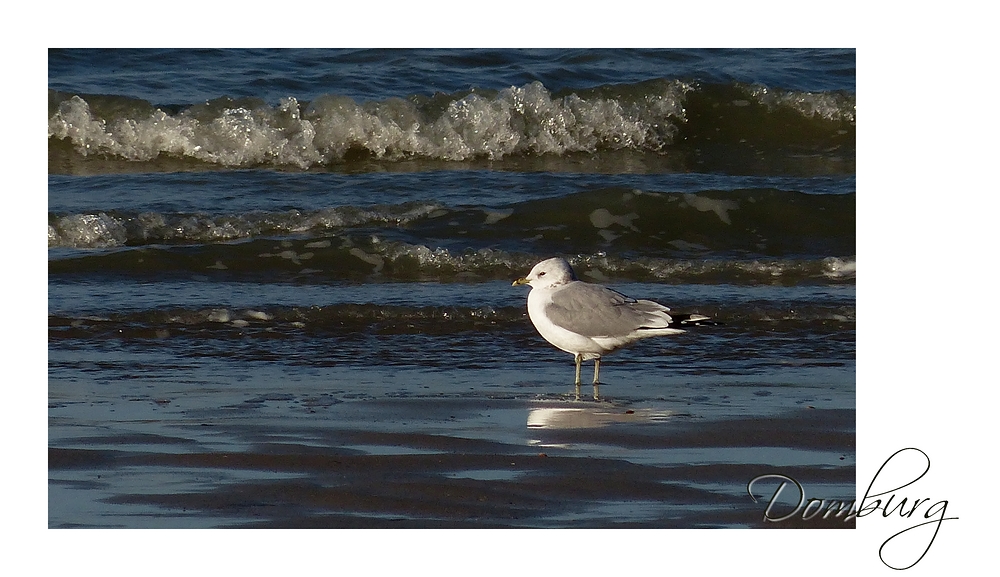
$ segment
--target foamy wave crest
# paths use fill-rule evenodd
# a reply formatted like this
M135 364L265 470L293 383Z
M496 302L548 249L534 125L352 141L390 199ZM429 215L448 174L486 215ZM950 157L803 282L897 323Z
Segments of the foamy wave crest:
M748 95L759 103L769 108L778 108L782 107L794 110L800 115L807 118L818 118L829 121L853 124L856 120L855 96L843 93L790 91L774 90L759 84L755 84L744 88Z
M309 211L290 210L278 213L249 213L232 215L170 214L151 212L109 215L105 213L51 216L48 229L48 247L53 248L102 248L163 242L198 243L237 240L272 234L321 233L329 230L369 225L400 226L417 219L435 216L447 211L437 204L416 202L393 206L379 206L364 208L348 206Z
M515 154L553 154L604 149L656 150L671 143L684 114L683 97L690 88L683 83L662 81L637 93L606 94L607 90L555 96L539 82L494 92L473 91L463 95L418 96L359 104L347 97L327 94L305 105L288 96L275 108L255 99L234 100L223 98L181 110L173 115L151 106L96 106L76 94L58 102L49 118L48 137L68 140L80 155L106 155L144 162L162 155L190 158L225 166L288 165L304 168L338 162L353 154L392 159L420 157L454 161L475 158L498 159Z
M530 247L507 249L492 247L451 248L396 239L396 235L358 234L343 231L321 237L276 239L264 238L201 245L158 243L118 250L74 252L49 261L49 274L128 274L132 275L195 274L222 274L229 278L265 278L269 281L326 282L331 279L361 281L476 282L487 280L509 280L522 275L540 260L553 256L552 252L536 252ZM589 281L603 283L632 281L664 283L755 284L794 284L799 282L852 283L854 278L854 257L802 258L666 258L596 252L568 256L578 275ZM91 246L122 246L108 236L96 236Z
M48 225L48 247L101 248L123 246L127 240L127 230L121 221L104 213L97 214L84 214L72 215L60 218Z

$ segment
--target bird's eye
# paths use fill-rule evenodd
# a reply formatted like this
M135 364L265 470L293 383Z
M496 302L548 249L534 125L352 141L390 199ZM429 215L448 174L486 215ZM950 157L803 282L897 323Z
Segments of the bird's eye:
M546 274L543 270L542 272L539 272L538 275L540 277L545 275Z

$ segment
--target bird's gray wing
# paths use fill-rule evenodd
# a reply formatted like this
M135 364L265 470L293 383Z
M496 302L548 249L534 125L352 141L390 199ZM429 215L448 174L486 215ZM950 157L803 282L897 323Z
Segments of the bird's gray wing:
M644 329L663 328L669 326L671 318L667 312L669 308L649 300L636 300L600 285L576 281L568 284L553 293L551 302L545 309L545 314L553 323L572 332L589 337L617 337L631 334Z

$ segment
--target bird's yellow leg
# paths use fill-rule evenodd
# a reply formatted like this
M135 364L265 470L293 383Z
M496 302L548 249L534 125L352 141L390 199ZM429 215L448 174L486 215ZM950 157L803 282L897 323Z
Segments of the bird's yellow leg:
M594 375L593 384L596 385L600 384L599 377L600 365L601 361L600 357L595 359L595 368Z
M575 384L578 388L581 383L580 372L581 374L582 355L578 353L574 355L575 359Z

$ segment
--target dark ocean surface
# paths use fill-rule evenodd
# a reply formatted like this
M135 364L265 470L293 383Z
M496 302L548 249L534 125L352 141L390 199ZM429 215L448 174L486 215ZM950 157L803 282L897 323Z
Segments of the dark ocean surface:
M777 483L755 485L756 503L747 494L748 481L779 470L808 486L817 499L855 499L856 52L849 50L49 50L48 61L48 269L49 527L854 527L842 518L764 525L761 514ZM568 258L580 278L720 321L673 337L649 338L604 359L598 400L589 385L575 395L572 357L543 341L526 317L526 288L509 285L551 255Z

